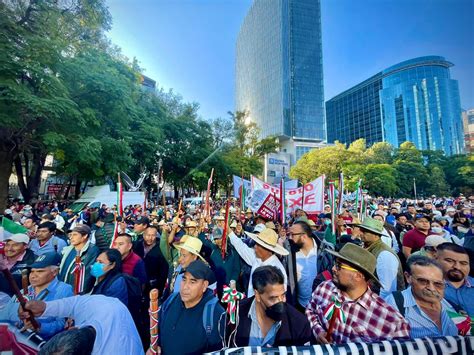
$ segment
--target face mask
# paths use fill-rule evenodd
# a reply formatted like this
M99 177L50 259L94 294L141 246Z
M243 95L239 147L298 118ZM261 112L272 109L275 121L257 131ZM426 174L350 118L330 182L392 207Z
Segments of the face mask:
M280 321L284 318L283 317L286 312L286 303L284 302L278 302L269 307L266 307L265 312L266 316L270 318L275 321Z
M439 227L433 227L431 230L433 233L438 234L443 232L443 228Z
M95 262L91 267L91 275L95 277L96 278L103 276L106 272L104 269L106 265L99 262Z

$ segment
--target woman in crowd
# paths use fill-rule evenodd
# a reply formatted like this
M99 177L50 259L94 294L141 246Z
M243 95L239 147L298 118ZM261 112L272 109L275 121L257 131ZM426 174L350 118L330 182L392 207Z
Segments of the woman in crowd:
M98 256L95 263L91 266L91 274L96 278L96 282L90 294L100 294L105 296L118 298L124 305L128 306L128 294L126 282L122 274L122 261L120 252L115 249L107 249Z

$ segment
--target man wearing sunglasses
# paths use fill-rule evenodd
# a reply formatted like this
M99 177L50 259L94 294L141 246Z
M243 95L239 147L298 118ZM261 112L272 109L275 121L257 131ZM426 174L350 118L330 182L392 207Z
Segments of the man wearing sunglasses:
M362 342L367 343L398 338L409 338L408 324L395 308L389 305L380 297L369 288L369 282L380 283L374 274L376 265L376 258L368 251L351 243L346 243L339 252L327 251L336 257L336 263L332 270L332 280L321 283L312 294L312 298L306 309L306 315L310 322L313 333L320 344L332 343L341 344L349 342Z
M399 292L398 291L387 297L386 301L393 306L398 308L410 325L410 337L413 338L447 336L454 336L458 335L458 329L447 313L455 311L444 298L445 283L443 277L443 272L441 266L435 261L425 256L414 256L408 260L408 271L405 273L409 286L406 290Z

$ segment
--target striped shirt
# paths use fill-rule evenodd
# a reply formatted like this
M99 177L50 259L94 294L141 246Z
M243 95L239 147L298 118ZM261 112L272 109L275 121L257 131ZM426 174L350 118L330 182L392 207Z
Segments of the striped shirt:
M455 311L444 298L441 302L442 309L441 310L441 331L435 323L417 304L412 292L411 286L405 290L401 292L404 298L405 318L410 323L410 337L414 338L446 336L454 336L458 335L458 330L456 326L449 316L447 311ZM386 302L395 307L397 306L393 295L389 295L386 299Z
M352 300L342 294L332 281L327 281L320 284L313 293L312 298L306 309L306 314L311 325L313 332L316 338L321 332L327 332L328 328L329 322L324 315L333 303L335 297L341 302L341 310L345 317L345 322L340 319L336 319L332 337L334 343L339 344L350 342L362 342L366 343L397 338L409 338L409 326L405 319L397 312L395 308L389 305L380 297L369 289L360 297L356 300Z

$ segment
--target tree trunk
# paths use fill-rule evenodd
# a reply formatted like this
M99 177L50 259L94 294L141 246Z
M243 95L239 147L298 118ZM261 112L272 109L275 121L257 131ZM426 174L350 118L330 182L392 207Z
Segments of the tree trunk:
M7 208L8 197L9 193L9 179L11 175L13 166L13 154L10 152L0 151L0 214Z
M17 156L14 160L15 170L17 175L19 188L26 203L29 203L31 199L37 199L39 196L39 191L41 180L41 176L44 166L47 154L39 151L34 151L31 155L27 153Z
M74 200L76 200L80 197L79 196L81 190L80 189L82 182L79 178L76 178L75 192L74 196Z

